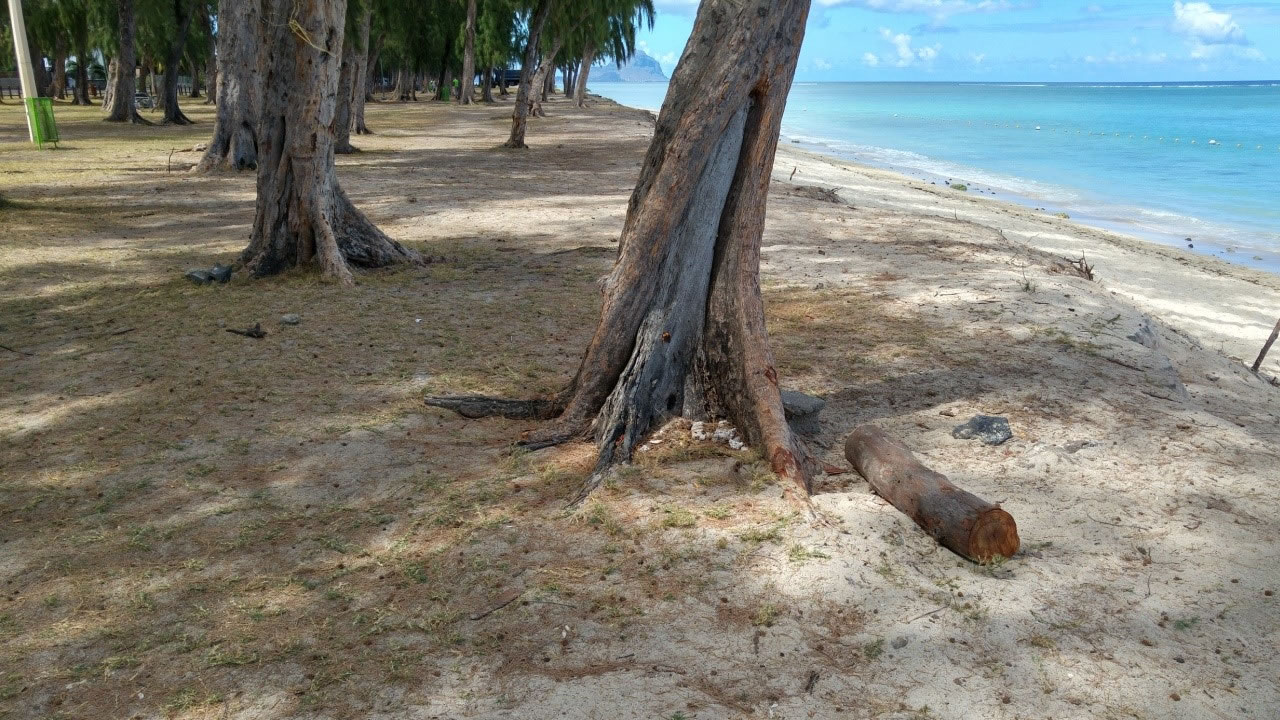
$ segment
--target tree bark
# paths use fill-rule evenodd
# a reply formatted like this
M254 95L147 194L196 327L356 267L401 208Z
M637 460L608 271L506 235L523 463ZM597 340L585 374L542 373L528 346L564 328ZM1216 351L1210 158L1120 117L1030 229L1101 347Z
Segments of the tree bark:
M358 134L370 134L365 122L365 105L367 100L371 59L375 59L370 46L370 36L372 16L372 3L367 3L358 24L359 46L352 49L356 54L356 58L351 95L351 128Z
M534 93L531 99L529 114L536 117L545 117L545 113L541 103L547 99L547 83L552 80L554 75L554 59L563 45L563 40L557 39L538 67L533 83Z
M846 441L845 453L848 460L878 494L909 517L943 546L970 560L987 563L996 558L1010 558L1017 552L1020 543L1014 518L997 505L985 501L953 484L944 476L919 463L906 447L896 442L875 426L864 425L854 429Z
M531 97L534 88L533 67L536 62L540 37L553 5L553 0L540 0L529 22L529 33L516 96L511 133L503 147L515 149L527 148L525 137Z
M89 61L89 53L86 47L76 47L77 62L75 76L75 88L72 95L72 101L74 105L89 106L91 102L89 94L90 86L88 69Z
M42 48L34 41L31 35L31 27L28 26L27 31L28 43L36 89L38 97L49 97L52 83L52 77L46 68L44 62L45 55Z
M172 124L185 125L193 122L180 110L178 89L179 73L183 50L193 18L190 0L173 0L173 10L178 30L169 47L165 58L163 94L163 124Z
M490 104L495 102L492 93L492 87L494 72L494 68L488 68L484 70L481 89L482 103Z
M500 96L506 98L509 94L506 81L506 66L495 68L495 72L498 73L497 77L501 79L498 85Z
M599 323L571 384L555 397L497 407L497 413L556 418L551 423L523 435L523 444L543 448L590 433L599 449L596 467L573 500L577 503L598 486L615 463L628 461L636 444L650 429L672 415L720 416L732 422L746 442L761 451L775 472L808 490L815 463L787 424L767 335L758 275L766 199L781 120L805 28L810 0L703 0L689 40L673 77L636 187L630 201L615 266L603 283L604 298ZM486 409L477 398L429 398L427 402L473 413Z
M110 86L111 91L109 101L104 105L107 113L105 120L111 122L129 122L137 124L152 124L138 114L135 101L136 83L136 57L135 53L136 19L133 7L133 0L118 0L117 11L118 16L119 44L118 54L115 59L116 69L114 81Z
M266 22L264 69L256 213L251 239L241 258L247 270L255 276L271 275L291 267L317 263L324 275L349 285L354 281L349 265L373 267L399 262L421 262L421 256L387 237L352 205L337 182L334 161L334 115L345 18L345 0L266 0L266 17L290 18L290 22Z
M352 108L355 77L358 63L355 50L350 42L344 42L342 47L334 114L334 152L341 154L349 154L359 151L350 144L352 124Z
M52 57L52 76L47 92L49 97L60 99L65 99L66 79L67 40L60 32L55 39L54 51Z
M406 102L410 100L412 79L407 68L401 67L398 72L397 80L397 84L393 94L400 102Z
M580 66L577 78L576 78L574 95L575 105L580 108L585 107L587 83L591 67L594 61L595 53L595 46L592 44L586 47Z
M460 78L460 90L458 102L464 105L473 104L475 68L475 33L477 4L476 0L467 0L467 10L465 30L462 74Z
M380 80L381 77L378 68L380 56L380 52L385 39L385 34L379 34L369 52L367 63L365 86L365 102L374 100L373 93L376 87L381 84L374 80ZM372 134L367 129L363 132L367 134Z
M220 0L218 22L218 79L217 97L215 129L207 149L194 171L204 173L216 170L241 170L258 168L258 128L262 94L261 74L265 56L264 39L260 33L263 24L260 3L237 0Z

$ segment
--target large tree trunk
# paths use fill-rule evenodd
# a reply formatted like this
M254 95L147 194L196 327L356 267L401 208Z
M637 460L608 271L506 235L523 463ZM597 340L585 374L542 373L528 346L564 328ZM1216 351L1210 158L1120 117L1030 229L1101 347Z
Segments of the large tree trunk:
M216 170L241 170L258 167L258 127L262 93L261 74L265 55L261 30L263 26L260 3L237 0L220 0L218 20L218 78L216 120L213 136L203 157L194 170L201 173Z
M592 44L586 47L575 84L574 98L576 106L580 108L585 107L585 103L587 86L587 81L591 67L594 61L595 53L595 46Z
M39 97L49 97L52 83L52 77L45 67L44 60L45 55L42 49L32 38L30 25L27 30L28 43L37 95Z
M342 48L334 115L334 152L341 154L350 154L358 151L350 143L352 123L352 107L355 77L357 68L357 54L351 42L344 42Z
M133 0L118 0L117 8L119 37L119 51L115 61L114 81L110 85L110 99L104 105L107 115L104 119L110 122L130 122L138 124L151 124L138 114L135 103L137 58L135 54L136 18L133 7Z
M562 76L564 82L562 90L563 94L566 98L572 98L575 90L577 65L571 63L561 68Z
M630 201L615 267L605 280L603 305L597 329L567 390L552 398L522 403L471 398L429 398L430 404L455 408L468 415L486 414L556 418L550 424L525 434L522 443L541 448L591 433L599 449L596 467L574 500L580 500L598 486L615 463L628 461L636 444L652 427L673 415L725 417L771 464L773 471L807 490L813 467L809 454L787 425L766 330L758 273L766 200L780 124L805 28L810 0L703 0L683 56L674 74L636 187Z
M351 96L351 128L358 134L370 134L365 122L364 112L368 93L370 60L374 57L369 43L372 15L372 3L366 3L364 12L362 13L358 27L358 47L352 48L356 55Z
M506 67L505 65L494 70L499 74L497 76L500 80L498 85L500 97L505 97L509 96L506 79Z
M345 23L345 0L266 0L267 18L290 18L290 22L266 22L264 44L267 57L264 69L256 214L251 239L241 258L247 270L257 276L274 274L291 267L317 262L324 275L348 284L354 282L349 264L372 268L402 261L420 262L420 256L387 237L351 204L336 180L334 160L334 114Z
M412 89L411 85L413 81L407 68L402 66L398 71L396 87L392 94L400 101L405 102L410 100Z
M178 88L179 70L183 51L193 18L190 0L173 0L173 9L177 27L177 34L172 40L165 58L163 96L163 124L173 124L184 125L193 123L179 108L179 92Z
M385 39L385 34L379 34L369 52L367 63L367 75L365 83L365 101L374 101L373 93L376 87L380 86L381 75L378 66L380 58L380 52ZM365 134L371 131L365 130Z
M511 133L503 147L518 149L526 148L525 137L531 97L535 88L533 74L534 66L536 62L540 37L555 0L540 0L529 22L529 33L516 96Z
M494 72L494 68L488 68L484 71L481 89L482 101L487 104L495 102L492 93L492 88Z
M52 57L52 76L47 92L49 97L60 99L65 99L66 81L66 62L68 50L68 45L65 36L59 33L55 40L54 51Z
M460 78L460 90L458 100L460 104L467 105L472 104L474 92L474 80L476 72L475 63L475 33L477 4L476 0L467 0L467 11L464 35L464 44L462 74Z
M86 47L77 47L76 52L77 59L75 77L75 88L73 92L73 104L87 106L91 104L90 95L90 84L88 71L89 59L89 53Z

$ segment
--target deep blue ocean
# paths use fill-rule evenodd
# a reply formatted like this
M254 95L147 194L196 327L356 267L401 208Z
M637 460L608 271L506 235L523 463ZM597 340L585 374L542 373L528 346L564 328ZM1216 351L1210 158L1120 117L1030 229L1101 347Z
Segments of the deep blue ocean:
M1074 220L1184 247L1189 236L1196 250L1248 265L1280 272L1280 81L1217 83L1184 82L1095 84L1053 83L798 83L793 86L782 128L784 141L930 181L952 180L1003 199L1070 215ZM665 83L592 83L591 90L627 105L658 111L666 91Z

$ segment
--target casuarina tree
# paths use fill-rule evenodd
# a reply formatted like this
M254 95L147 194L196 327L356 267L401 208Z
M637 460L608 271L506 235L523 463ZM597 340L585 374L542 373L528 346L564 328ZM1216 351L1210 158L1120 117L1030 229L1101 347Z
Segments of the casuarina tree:
M351 203L339 185L335 173L335 108L346 16L346 0L264 0L264 51L262 108L258 144L257 205L251 240L241 259L252 275L270 275L295 266L317 263L324 275L348 284L354 281L350 266L375 267L400 262L421 262L420 255L386 236Z
M598 449L597 464L575 498L580 501L604 479L612 465L629 459L637 443L655 425L672 416L721 417L731 422L748 443L763 453L775 472L807 489L813 470L810 455L788 428L766 330L759 267L766 200L782 115L803 37L810 0L705 0L700 6L689 41L673 76L629 205L615 265L603 283L603 305L598 325L570 385L554 396L525 402L470 396L432 397L428 404L455 409L469 417L496 415L547 420L521 438L526 447L544 447L582 437L593 437Z

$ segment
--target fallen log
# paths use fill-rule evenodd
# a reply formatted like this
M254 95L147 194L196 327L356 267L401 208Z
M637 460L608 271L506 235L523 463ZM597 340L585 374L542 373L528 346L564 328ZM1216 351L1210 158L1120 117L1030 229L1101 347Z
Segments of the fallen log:
M850 433L845 445L846 458L878 494L913 520L939 543L965 558L979 562L989 562L997 557L1008 558L1018 551L1020 543L1014 518L1006 511L954 485L944 476L921 464L906 447L893 440L878 427L863 424Z

